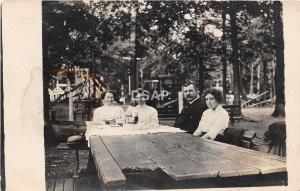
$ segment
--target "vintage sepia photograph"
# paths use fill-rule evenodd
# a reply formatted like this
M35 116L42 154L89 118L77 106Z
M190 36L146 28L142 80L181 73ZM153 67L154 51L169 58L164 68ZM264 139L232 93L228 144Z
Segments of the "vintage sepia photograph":
M46 172L47 190L55 190L59 187L75 188L79 190L120 189L172 189L271 186L288 186L286 163L286 141L284 78L284 61L282 13L282 2L260 1L209 2L203 1L111 1L56 2L48 1L42 3L44 115L45 125Z
M0 4L0 9L1 114L1 187L0 191L88 191L111 190L184 190L214 189L241 190L247 189L262 190L290 190L291 186L297 190L297 170L300 153L296 126L290 119L296 119L300 112L297 106L298 94L297 70L290 67L298 63L291 53L296 50L297 41L293 38L298 35L290 27L300 28L299 22L291 19L296 10L296 4L280 1L217 1L181 0L177 1L157 0L118 1L102 0L65 1L6 1Z

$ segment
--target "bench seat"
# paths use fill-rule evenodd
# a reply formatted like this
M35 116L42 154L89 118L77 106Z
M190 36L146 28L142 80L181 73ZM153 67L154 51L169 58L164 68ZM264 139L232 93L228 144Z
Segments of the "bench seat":
M65 179L52 179L48 180L46 185L47 189L47 191L73 191L75 190L74 185L74 180L71 178L67 178Z
M75 152L76 160L76 164L75 171L73 177L74 178L79 178L80 171L83 169L80 167L79 154L79 150L89 150L89 147L88 149L87 144L85 144L75 147L70 147L66 144L68 143L60 143L56 148L59 150L74 150Z
M63 178L58 178L54 179L48 179L46 182L46 190L49 191L99 191L100 185L96 182L91 184L91 182L86 179L80 180L81 179Z

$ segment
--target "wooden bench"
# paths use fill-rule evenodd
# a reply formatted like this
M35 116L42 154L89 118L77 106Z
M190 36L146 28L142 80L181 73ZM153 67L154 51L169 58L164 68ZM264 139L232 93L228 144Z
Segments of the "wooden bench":
M51 179L47 181L46 188L47 186L47 191L73 191L75 190L74 186L74 182L72 178L67 178L65 179Z
M49 124L53 126L63 126L68 128L77 129L81 132L83 131L84 133L84 129L86 128L84 128L86 125L85 121L50 121Z
M56 148L59 150L74 150L75 152L76 160L76 164L75 171L73 177L74 178L78 178L81 170L83 168L80 168L80 161L79 154L79 150L89 150L88 146L87 148L87 143L86 145L84 144L79 146L73 147L68 146L67 143L60 143Z
M56 121L51 123L52 125L71 126L73 127L65 127L63 128L64 134L68 136L73 135L83 135L86 131L87 127L86 126L86 122L84 121ZM73 150L75 151L76 159L76 166L73 178L78 178L81 171L79 157L79 151L82 150L89 150L89 148L86 141L82 141L81 144L68 145L66 142L60 143L56 148L59 150Z
M86 180L87 179L79 180L81 179L63 178L59 178L55 179L47 179L46 184L46 191L99 191L99 185L96 183L90 184L92 183Z
M237 128L227 128L223 133L219 134L218 135L215 140L221 142L238 146L243 147L249 149L253 147L253 140L256 135L256 132L254 131L250 131L245 129Z
M50 121L49 124L55 130L56 134L62 137L67 137L73 135L84 134L86 130L86 125L85 121Z

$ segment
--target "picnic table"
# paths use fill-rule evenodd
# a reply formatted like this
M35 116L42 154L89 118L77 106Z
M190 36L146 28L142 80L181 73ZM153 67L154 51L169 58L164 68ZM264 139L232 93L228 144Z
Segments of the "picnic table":
M137 127L107 128L102 128L99 135L90 136L89 138L91 151L100 182L103 188L110 190L115 189L125 188L128 183L131 176L140 177L145 177L157 181L165 181L173 182L168 185L179 185L179 183L188 181L206 179L225 179L229 177L244 177L255 176L260 177L266 175L282 173L286 173L286 162L285 158L274 155L267 154L223 143L211 140L204 139L187 134L176 128L165 126L143 128ZM147 174L155 173L160 175L155 175L151 177Z

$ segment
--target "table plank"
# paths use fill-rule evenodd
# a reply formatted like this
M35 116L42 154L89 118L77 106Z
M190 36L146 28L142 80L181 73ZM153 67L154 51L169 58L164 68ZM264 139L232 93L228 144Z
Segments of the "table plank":
M259 156L264 158L277 160L285 163L286 161L286 157L282 157L277 155L261 152L254 150L248 149L242 148L244 147L239 147L232 145L216 141L215 141L208 139L204 139L204 141L214 144L223 145L221 146L225 147L229 149L232 149L234 146L234 149L239 151L243 153L247 153L251 155Z
M105 144L110 152L121 168L124 171L130 172L131 171L154 171L158 169L159 168L156 162L148 158L136 149L136 145L139 144L139 140L137 140L135 136L101 136L102 139Z
M205 151L233 161L242 164L247 165L260 170L260 173L264 174L280 172L286 172L286 166L285 162L269 157L263 153L259 154L255 151L250 150L241 148L236 146L225 144L220 144L215 141L208 141L204 139L198 137L187 135L183 133L179 133L167 134L164 135L174 136L174 139L180 140L181 144L186 147L190 147L199 150Z
M96 168L97 168L99 178L105 187L114 187L119 186L121 187L125 185L126 178L125 177L120 168L116 162L103 143L100 136L91 136L90 138L91 148L91 152L93 156Z
M188 158L184 157L182 151L174 152L165 148L161 147L158 145L148 140L142 135L136 135L135 137L140 143L135 147L145 155L155 161L161 169L163 171L175 180L181 180L192 179L212 177L217 177L218 172L210 169L206 166L198 163Z
M193 136L185 133L173 132L147 132L150 130L140 129L135 129L130 133L123 133L115 135L107 134L101 134L101 136L90 136L91 149L100 178L106 180L112 180L112 182L116 182L120 181L120 183L111 183L111 185L124 185L126 180L123 173L128 172L139 173L156 171L159 168L175 180L185 180L215 177L230 177L248 175L267 174L281 172L286 172L286 168L285 159L281 157L266 154L235 146ZM114 180L115 176L118 175L121 180ZM104 185L110 185L107 181Z
M259 169L251 167L246 165L240 164L228 159L203 151L194 149L194 148L182 146L178 139L174 139L166 134L155 134L151 135L145 135L144 138L148 139L156 144L169 150L174 153L182 153L184 157L194 161L206 167L202 169L202 171L207 170L207 173L211 172L217 172L217 175L221 177L227 177L258 174L259 173Z

